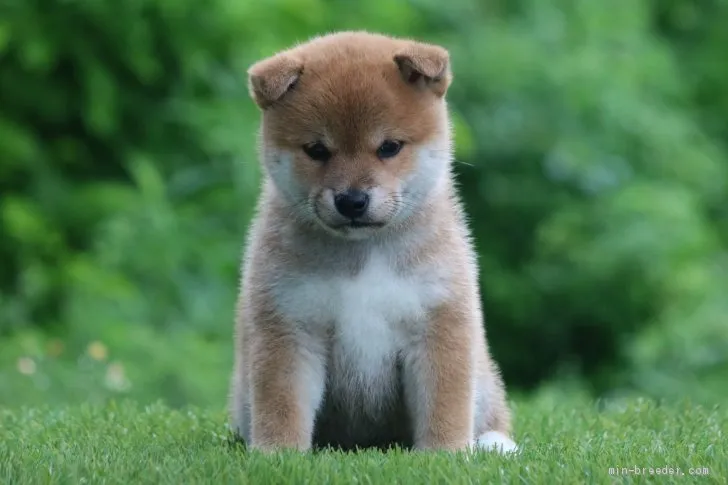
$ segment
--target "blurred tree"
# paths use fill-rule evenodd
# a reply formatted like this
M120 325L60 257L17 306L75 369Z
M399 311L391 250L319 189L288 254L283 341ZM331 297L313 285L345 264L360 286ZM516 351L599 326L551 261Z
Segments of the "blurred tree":
M719 382L728 375L728 285L724 273L728 240L727 153L728 66L723 62L728 11L726 0L616 0L610 3L587 0L453 0L446 5L434 0L352 2L343 0L215 0L202 4L180 0L102 1L7 0L0 4L0 329L0 395L26 396L52 392L68 397L74 387L101 399L116 391L104 388L102 368L77 373L60 365L35 341L56 335L66 343L61 358L74 364L92 340L104 341L112 357L123 361L135 397L153 399L161 392L170 402L217 402L224 398L226 379L209 379L212 372L227 373L240 246L256 200L259 171L254 155L258 114L246 91L245 68L255 60L314 35L335 30L366 29L442 43L451 50L455 80L449 95L456 132L457 170L480 255L484 301L491 346L510 386L529 389L546 380L576 373L600 393L623 389L665 396L688 392L706 399L725 394ZM31 384L14 384L2 366L27 353L44 362Z
M441 38L451 49L457 76L449 99L466 121L457 128L471 130L467 138L476 144L458 153L462 187L481 252L482 278L488 326L495 357L503 364L507 382L529 388L565 370L588 376L597 392L615 386L615 369L624 369L635 356L629 343L655 322L663 329L686 326L685 314L673 322L675 306L688 312L694 303L687 289L680 287L686 268L709 272L699 291L728 287L714 270L726 246L712 224L717 208L726 208L726 167L724 147L697 124L689 86L682 75L681 59L654 34L654 24L664 5L629 0L612 2L522 0L518 2L459 2L449 18L436 3L428 4L432 25L448 25ZM693 331L724 350L728 349L728 322L721 312L713 314L723 325L690 319ZM718 98L728 93L728 82L711 85Z
M681 65L680 75L690 90L689 106L695 111L703 129L721 145L724 151L728 148L728 119L725 115L728 111L728 64L720 60L725 57L724 49L728 42L728 31L725 27L728 20L728 0L704 0L698 1L672 0L655 2L655 21L656 31L671 45ZM722 239L728 244L728 205L724 200L710 208L714 223L720 224Z
M241 152L231 136L221 143L215 130L231 130L225 123L239 123L241 118L231 109L244 92L230 72L246 43L246 33L237 27L245 23L246 9L236 2L218 1L204 5L175 1L148 1L116 2L94 1L3 1L0 24L0 214L4 235L0 242L0 296L0 331L19 325L52 323L57 317L68 294L67 272L72 255L89 249L97 223L128 206L135 195L130 188L132 166L149 159L169 186L162 189L173 199L227 179L230 168L226 160ZM237 106L250 120L249 126L239 125L240 129L252 129L252 110Z

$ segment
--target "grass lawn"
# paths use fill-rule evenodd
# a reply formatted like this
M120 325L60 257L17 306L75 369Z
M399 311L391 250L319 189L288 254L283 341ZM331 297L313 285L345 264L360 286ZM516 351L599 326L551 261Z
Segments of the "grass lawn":
M164 483L175 484L199 483L224 484L307 483L316 485L331 483L441 484L490 483L613 483L653 481L661 483L728 483L728 414L724 408L695 406L687 403L662 404L640 400L592 403L582 400L543 399L514 404L516 437L523 450L520 455L507 457L482 452L468 459L464 454L392 452L285 454L267 456L249 452L229 442L224 413L197 409L173 410L162 405L142 406L131 403L112 403L102 408L82 407L0 410L0 484L97 483L118 484ZM611 470L629 475L609 475Z

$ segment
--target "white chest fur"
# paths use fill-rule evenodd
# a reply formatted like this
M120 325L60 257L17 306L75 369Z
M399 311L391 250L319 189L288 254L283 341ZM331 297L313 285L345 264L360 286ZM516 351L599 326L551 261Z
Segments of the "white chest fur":
M445 294L445 286L436 268L420 268L403 275L394 270L390 262L384 255L373 254L355 276L314 276L301 274L288 277L276 287L276 301L279 311L288 319L313 330L324 327L333 338L334 351L347 360L349 370L355 372L358 378L368 381L375 379L387 361L419 330L424 329L424 320L427 310L437 304Z

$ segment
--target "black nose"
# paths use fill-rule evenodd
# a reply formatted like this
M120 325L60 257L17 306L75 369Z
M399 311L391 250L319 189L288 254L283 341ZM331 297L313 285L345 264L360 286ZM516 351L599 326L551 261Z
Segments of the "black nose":
M340 214L348 218L354 219L362 216L366 212L369 202L369 195L365 192L359 190L351 189L336 195L334 199L335 207Z

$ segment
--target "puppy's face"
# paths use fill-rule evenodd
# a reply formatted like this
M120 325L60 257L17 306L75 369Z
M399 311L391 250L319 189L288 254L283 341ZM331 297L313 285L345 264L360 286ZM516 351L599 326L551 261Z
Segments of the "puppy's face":
M450 162L449 129L444 96L450 81L448 52L436 46L364 33L344 33L321 37L258 63L250 69L251 94L263 111L262 136L263 163L280 196L293 208L298 216L315 222L332 234L352 239L361 239L421 209L439 182L446 177Z

